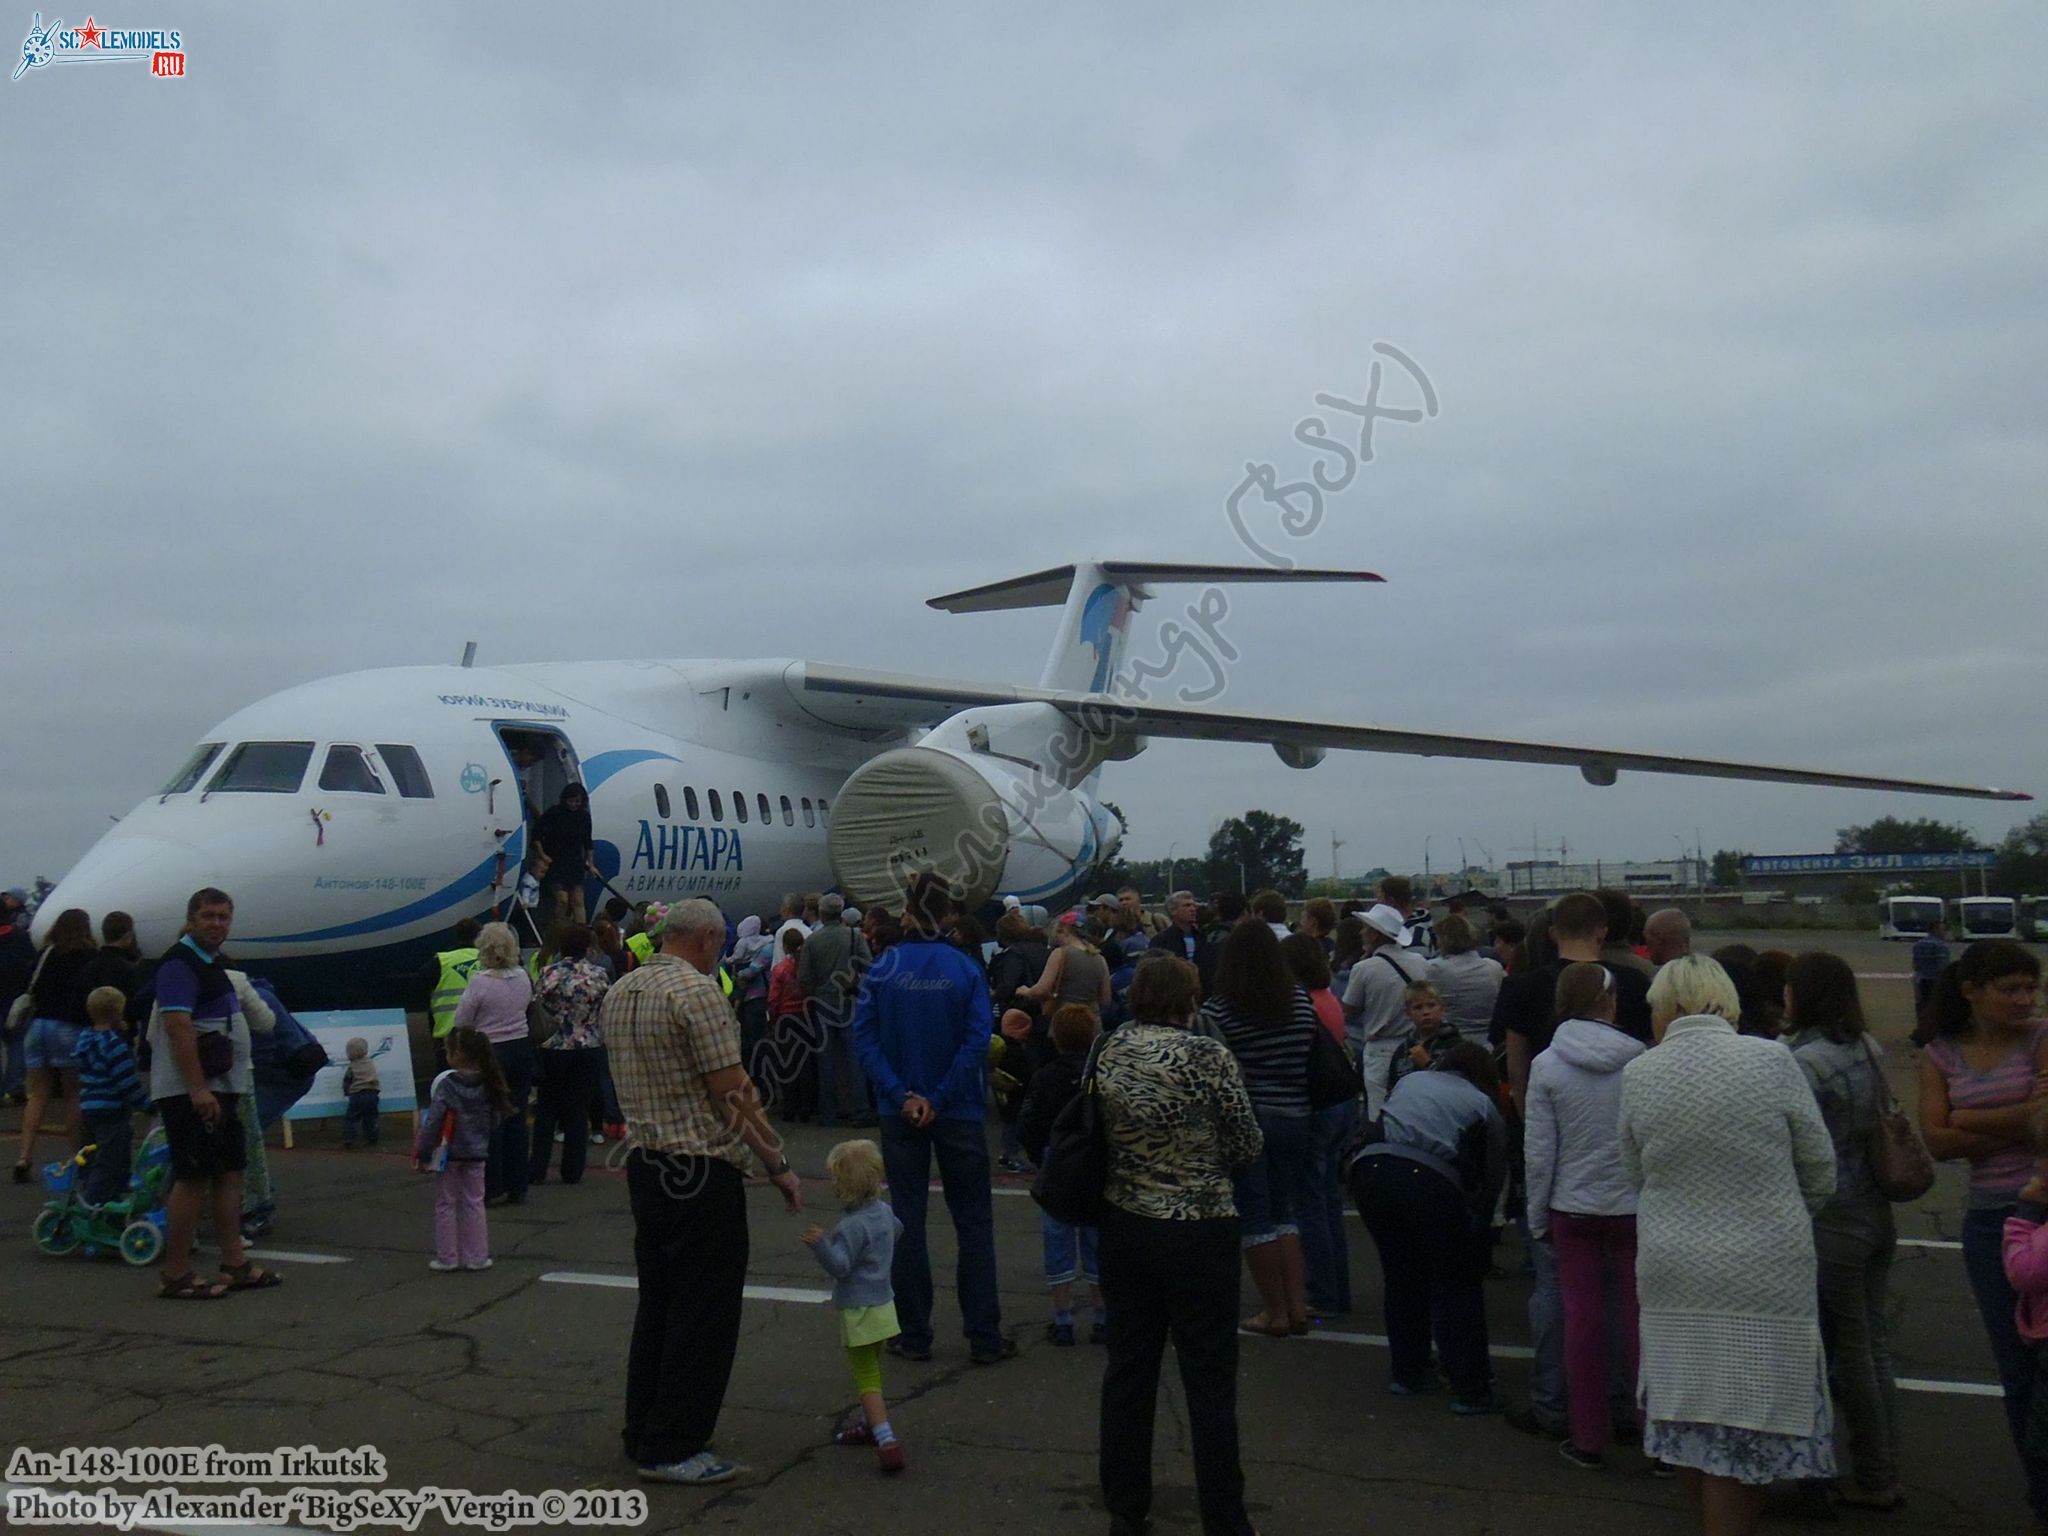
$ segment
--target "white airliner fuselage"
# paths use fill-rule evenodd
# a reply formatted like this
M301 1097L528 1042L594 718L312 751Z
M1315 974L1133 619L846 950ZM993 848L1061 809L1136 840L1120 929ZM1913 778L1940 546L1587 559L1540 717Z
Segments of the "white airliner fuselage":
M461 917L512 916L537 814L572 780L588 787L599 875L585 886L592 909L608 888L634 902L708 895L732 914L771 911L786 892L842 888L854 902L891 901L914 870L938 869L972 906L1004 893L1051 906L1080 889L1117 848L1123 827L1095 793L1099 771L1162 736L1267 743L1293 768L1312 768L1330 748L1569 765L1597 786L1638 771L2007 799L2028 797L1997 789L1216 711L1148 698L1145 665L1122 668L1134 616L1158 583L1379 580L1369 573L1102 562L1059 568L931 600L953 613L1050 606L1064 610L1038 687L993 686L780 660L559 663L501 667L412 667L353 673L286 690L236 713L206 734L187 765L98 841L39 909L37 939L64 908L130 912L148 953L174 942L191 892L215 885L235 899L234 956L275 981L295 1007L389 1006Z

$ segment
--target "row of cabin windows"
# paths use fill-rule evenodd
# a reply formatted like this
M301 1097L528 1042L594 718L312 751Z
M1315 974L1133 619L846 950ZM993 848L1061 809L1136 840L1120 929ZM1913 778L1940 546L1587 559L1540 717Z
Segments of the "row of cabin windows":
M789 795L778 796L781 819L785 826L795 826L799 805L804 826L813 828L821 824L829 813L829 804L822 795L815 802L808 796L801 797L795 805ZM751 821L748 797L744 792L734 791L731 798L732 818L741 825ZM681 792L686 821L700 820L700 805L696 789L686 785ZM774 825L775 811L766 792L756 792L754 808L762 825ZM661 819L671 819L672 801L667 785L657 784L654 791L657 811ZM711 821L725 821L725 803L718 790L706 790Z
M432 785L418 751L409 745L381 743L374 745L375 762L361 746L338 743L328 747L317 782L320 791L386 795L385 776L401 798L433 798ZM225 759L206 781L204 792L296 793L302 787L316 744L303 742L244 742L226 750ZM165 796L191 792L223 753L226 743L204 743L160 792Z

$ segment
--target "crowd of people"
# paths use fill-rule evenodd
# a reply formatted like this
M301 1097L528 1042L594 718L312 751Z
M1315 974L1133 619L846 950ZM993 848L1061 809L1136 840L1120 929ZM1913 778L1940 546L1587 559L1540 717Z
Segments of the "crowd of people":
M882 1359L930 1360L938 1346L926 1217L934 1166L958 1242L954 1294L969 1361L994 1367L1017 1352L1001 1316L991 1186L997 1171L1030 1174L1085 1094L1099 1107L1105 1179L1099 1223L1040 1222L1049 1343L1104 1347L1099 1476L1115 1529L1140 1530L1150 1515L1153 1418L1165 1343L1178 1354L1205 1530L1247 1531L1235 1405L1240 1340L1298 1336L1353 1309L1345 1204L1358 1211L1381 1266L1390 1394L1444 1394L1454 1417L1499 1416L1592 1473L1624 1442L1687 1485L1709 1536L1750 1531L1770 1484L1881 1511L1904 1501L1889 1297L1897 1178L1884 1148L1900 1124L1852 970L1836 956L1727 947L1699 954L1682 911L1643 912L1622 892L1574 892L1523 920L1476 902L1433 916L1400 878L1355 905L1176 892L1156 914L1130 889L1054 915L1009 899L988 932L930 875L914 878L895 912L802 893L733 925L711 901L610 907L592 924L565 909L531 955L504 923L465 924L420 979L440 1057L413 1158L435 1176L435 1271L490 1265L486 1209L550 1178L580 1183L590 1143L621 1133L640 1284L627 1369L624 1447L648 1479L697 1484L734 1475L710 1444L737 1347L748 1244L743 1175L758 1167L796 1212L805 1196L771 1117L849 1130L827 1160L842 1219L801 1236L830 1277L858 1402L834 1434L895 1473L909 1463L883 1391ZM199 891L181 937L145 982L126 919L63 913L25 977L23 1180L49 1103L66 1106L66 1135L113 1147L144 1100L161 1115L175 1174L161 1294L202 1300L281 1283L234 1241L248 1147L251 1042L277 1015L225 958L232 901ZM1947 961L1920 995L1918 1133L1927 1155L1970 1165L1962 1247L2037 1521L2048 1519L2048 1035L2032 951L1990 939ZM1533 1275L1528 1306L1534 1356L1525 1402L1499 1401L1483 1289L1514 1254ZM226 1233L218 1278L194 1273L191 1238L204 1200ZM146 998L147 1068L121 1056L134 995ZM1239 1315L1240 1265L1259 1306Z

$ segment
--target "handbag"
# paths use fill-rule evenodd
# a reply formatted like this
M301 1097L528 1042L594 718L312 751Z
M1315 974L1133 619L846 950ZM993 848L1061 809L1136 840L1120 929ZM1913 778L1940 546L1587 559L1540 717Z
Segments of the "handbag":
M33 990L52 951L47 945L38 958L29 984L10 1005L4 1023L5 1030L10 1036L15 1035L28 1024L33 1016Z
M1895 1203L1910 1202L1928 1193L1935 1181L1937 1169L1915 1126L1898 1103L1866 1038L1866 1049L1878 1089L1878 1115L1867 1137L1865 1150L1875 1183L1887 1199Z
M1307 1093L1312 1110L1318 1111L1351 1101L1360 1094L1362 1086L1361 1068L1346 1044L1339 1041L1319 1023L1315 1027L1307 1063Z
M234 1070L235 1050L232 1035L225 1031L203 1030L196 1034L197 1059L201 1075L209 1080L227 1076Z
M1096 1226L1105 1205L1108 1151L1100 1098L1096 1090L1097 1060L1107 1037L1099 1037L1088 1057L1080 1089L1053 1121L1044 1154L1030 1191L1035 1202L1056 1221L1072 1226Z

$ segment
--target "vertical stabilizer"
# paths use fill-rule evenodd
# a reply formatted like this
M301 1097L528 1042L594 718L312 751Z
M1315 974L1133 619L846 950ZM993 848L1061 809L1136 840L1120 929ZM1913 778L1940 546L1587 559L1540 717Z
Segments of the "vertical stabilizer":
M1120 581L1106 574L1101 566L1092 562L1075 565L1067 599L1040 682L1040 687L1075 692L1097 693L1106 692L1120 667L1133 613L1146 593L1140 583Z

